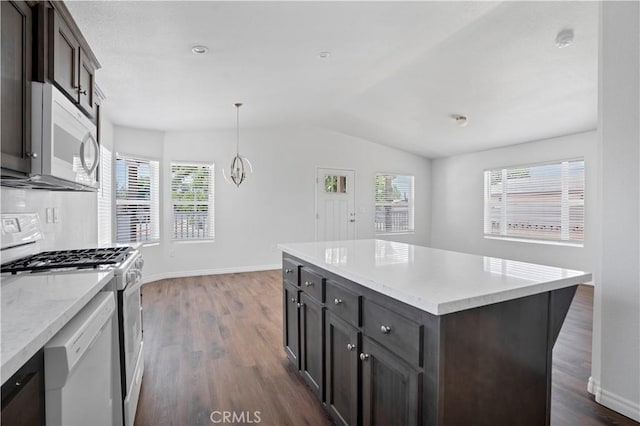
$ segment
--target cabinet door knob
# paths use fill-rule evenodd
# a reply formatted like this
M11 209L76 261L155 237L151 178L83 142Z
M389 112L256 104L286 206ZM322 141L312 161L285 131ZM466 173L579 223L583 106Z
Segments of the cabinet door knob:
M78 94L85 95L87 95L87 93L86 89L82 90L81 86L76 86L75 89L77 90Z
M30 153L27 153L27 157L33 158L35 158L33 159L38 158L38 153L34 152Z
M294 297L292 297L291 300L291 302L296 302L296 298Z
M390 334L391 330L391 328L390 326L386 326L382 325L380 328L381 333L384 334Z
M334 300L334 304L337 305L341 304L343 302L342 299L336 298Z
M355 345L349 343L348 345L347 343L347 348L349 351L353 351L356 347Z
M285 271L286 274L289 274L293 272L292 269L286 268Z
M361 361L365 361L368 360L369 356L369 354L363 353L361 353L360 356Z
M303 303L299 303L301 302L297 303L297 307L300 308L303 306Z
M311 287L315 284L313 282L309 281L305 281L305 286L307 287Z

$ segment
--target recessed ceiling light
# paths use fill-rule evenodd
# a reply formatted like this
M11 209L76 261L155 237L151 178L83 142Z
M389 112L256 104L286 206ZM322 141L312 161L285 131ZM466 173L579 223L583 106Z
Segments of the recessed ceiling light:
M556 46L559 48L564 48L572 44L574 39L574 33L572 29L564 29L557 34L556 41Z
M456 123L458 127L464 127L468 125L468 117L463 115L458 115L454 117Z
M193 54L205 54L208 52L208 48L206 46L200 45L195 45L197 46L193 46L191 50Z
M318 55L320 58L325 59L331 56L331 52L327 51L323 51L318 54Z

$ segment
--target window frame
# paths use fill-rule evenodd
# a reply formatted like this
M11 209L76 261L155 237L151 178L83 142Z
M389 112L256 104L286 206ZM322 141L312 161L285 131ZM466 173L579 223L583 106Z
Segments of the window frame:
M572 157L554 160L488 168L483 170L483 238L486 239L551 245L575 247L584 247L586 232L586 197L587 193L586 174L586 162L585 157ZM490 201L491 195L490 190L491 172L498 171L506 171L518 169L540 167L556 165L562 167L563 162L568 164L572 162L582 162L583 173L582 178L582 198L577 202L573 202L569 199L566 200L567 204L564 207L562 197L559 204L561 227L563 222L570 219L570 216L564 216L563 209L567 208L567 215L573 205L582 205L582 240L570 239L559 239L531 236L524 236L487 233L490 226L491 219L490 215L491 205ZM561 177L559 182L561 190L567 184L567 192L569 191L568 182L563 182L563 178ZM509 214L503 212L503 216ZM506 227L508 224L500 225ZM562 169L561 168L560 172L562 177ZM499 232L506 232L504 229Z
M175 224L175 214L174 205L185 205L201 206L206 205L208 208L208 219L210 230L209 235L201 238L176 238L173 231L171 231L172 235L169 240L174 243L190 243L215 242L215 164L213 161L195 161L171 160L169 163L169 182L168 186L169 196L169 202L171 210L171 224ZM200 167L204 166L209 167L209 200L205 203L194 203L180 202L176 204L173 198L173 165L192 166Z
M104 144L100 144L100 160L98 170L100 181L100 187L97 192L97 201L98 245L112 245L115 238L115 229L114 225L115 211L115 195L113 190L115 181L114 171L115 161L115 157L111 148L107 148Z
M415 180L416 182L415 174L405 172L401 173L391 172L375 172L374 175L374 219L373 223L374 229L374 234L377 236L394 235L409 235L415 233ZM395 231L386 229L378 230L376 223L377 210L379 205L376 195L376 188L378 176L393 176L397 177L401 176L410 178L410 195L408 201L408 229Z
M157 245L162 241L161 206L160 200L161 194L160 183L161 169L161 161L155 158L132 154L125 153L116 151L113 157L113 181L114 185L112 189L114 202L113 206L114 212L114 240L116 244L141 244L145 246ZM122 159L148 163L151 175L158 174L155 177L155 186L151 176L150 179L150 198L148 202L142 202L146 200L138 200L118 199L118 183L117 162ZM149 205L150 218L149 223L153 230L153 223L155 218L155 238L120 241L118 238L118 205ZM157 169L154 174L154 167ZM156 199L154 201L154 191Z

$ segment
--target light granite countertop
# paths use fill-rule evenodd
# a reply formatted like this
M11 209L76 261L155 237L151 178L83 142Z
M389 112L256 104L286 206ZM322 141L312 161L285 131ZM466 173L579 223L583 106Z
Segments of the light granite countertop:
M344 241L279 244L278 248L284 252L378 292L433 314L442 315L562 288L590 281L591 273L574 270L437 249L396 242L369 239Z
M0 344L1 378L3 383L13 374L41 348L103 288L113 276L113 271L90 271L9 275L0 277L1 293L1 312L0 316L1 336Z

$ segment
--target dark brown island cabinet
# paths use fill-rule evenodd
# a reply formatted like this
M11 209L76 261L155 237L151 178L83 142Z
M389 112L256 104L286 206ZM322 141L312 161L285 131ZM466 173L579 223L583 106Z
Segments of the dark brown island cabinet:
M31 97L31 82L50 82L62 91L81 111L98 125L98 113L100 93L95 83L95 71L100 68L100 64L62 1L0 1L1 31L0 39L2 54L1 68L0 133L2 177L23 177L29 175L31 168L31 158L41 154L31 151L32 106Z
M550 417L551 365L552 349L579 282L588 281L591 275L578 272L560 288L494 302L495 298L484 295L474 302L482 305L454 311L456 303L440 304L447 313L435 314L403 301L388 294L403 294L405 280L399 276L396 283L383 283L382 291L367 283L375 281L375 271L368 276L366 267L327 263L317 255L317 242L307 256L304 244L283 245L284 351L337 425L548 425ZM405 272L415 282L415 269L390 265L384 272L386 277ZM499 273L484 272L498 277L486 276L481 281L501 280ZM361 276L365 286L342 275ZM433 283L445 275L438 273L436 277L425 277L425 281ZM429 289L415 298L424 301ZM387 244L374 240L365 240L372 244ZM521 278L513 278L514 282L522 284ZM454 287L456 283L441 283Z

